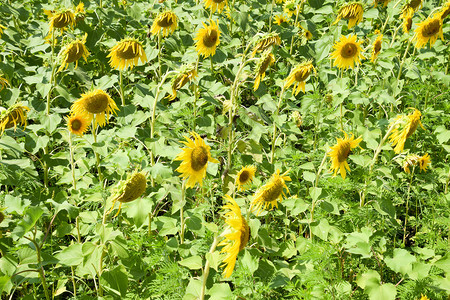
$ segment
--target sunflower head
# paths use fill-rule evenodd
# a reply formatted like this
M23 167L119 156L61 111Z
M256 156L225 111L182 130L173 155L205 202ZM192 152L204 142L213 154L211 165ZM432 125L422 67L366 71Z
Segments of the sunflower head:
M420 170L425 172L427 168L431 163L430 155L426 154L422 156L421 156L414 154L409 154L405 159L403 163L403 168L406 173L410 173L410 168L412 167L419 166Z
M9 83L7 79L1 76L0 77L0 91L4 89L7 86L9 86Z
M114 47L110 49L110 52L107 57L110 57L110 66L116 69L123 70L129 67L131 69L138 64L139 58L143 64L148 61L143 47L140 42L134 39L130 38L126 38L119 42Z
M225 222L227 225L222 235L224 238L217 246L225 246L221 249L221 253L226 253L223 262L222 267L225 267L223 273L224 277L227 278L231 276L234 269L238 253L244 249L250 238L250 229L246 220L242 215L239 205L229 195L225 195L223 199L227 202L223 207L225 214Z
M74 16L75 14L75 21L77 22L82 21L85 17L85 13L84 4L85 3L81 2L76 6Z
M305 29L303 32L303 36L307 39L306 40L310 41L311 39L312 41L313 35L311 32L311 31Z
M249 165L242 168L237 175L236 178L235 184L238 186L238 190L245 190L244 185L246 185L250 184L255 176L256 171L256 167L252 165Z
M361 46L362 40L358 42L356 41L357 37L356 35L350 35L349 37L341 36L339 42L336 42L333 47L335 50L331 54L331 58L335 60L333 66L336 66L341 69L353 68L355 64L358 65L361 59L364 59Z
M254 56L257 52L261 52L266 50L276 45L280 45L281 43L281 39L277 33L270 33L264 35L260 38L257 41L253 49L251 57L255 57Z
M447 0L445 4L444 4L439 12L439 15L442 21L443 20L450 14L450 0ZM0 35L1 37L1 33Z
M430 41L430 47L434 45L439 36L443 41L443 22L439 14L437 14L427 19L423 22L417 24L417 28L415 30L414 40L416 41L415 47L419 49L425 46Z
M183 65L176 76L173 77L171 83L172 90L172 94L167 96L168 100L173 100L175 99L177 95L177 91L183 87L186 83L196 78L197 76L197 72L195 66L189 65Z
M341 7L338 14L337 18L333 24L333 25L337 23L341 19L349 20L348 21L348 27L349 29L356 25L362 21L363 15L364 10L362 4L359 2L350 2Z
M401 19L403 19L402 28L403 26L403 32L408 34L412 26L412 18L414 14L414 11L411 7L410 9L404 10L402 14Z
M390 124L390 127L394 126L389 137L390 142L392 143L392 147L395 147L394 150L397 154L403 151L406 140L408 138L414 133L419 125L424 129L421 120L421 112L414 108L414 112L408 116L402 115L397 116Z
M373 62L375 61L377 57L380 52L382 45L382 41L383 35L381 34L379 34L375 40L373 44L371 59L371 62Z
M68 117L65 118L67 123L67 127L70 133L82 136L87 130L92 120L89 115L75 115L73 114Z
M417 12L417 10L423 7L423 0L410 0L403 6L402 10L404 13L404 11L412 9L415 12Z
M210 20L210 25L203 24L204 28L200 28L195 38L196 42L196 49L199 55L203 55L204 58L211 56L209 55L214 55L216 51L216 47L220 44L220 35L221 33L218 26L218 20L216 24L213 20Z
M252 211L256 210L256 214L259 215L260 212L269 208L278 207L278 201L282 201L284 195L285 197L284 189L286 189L289 193L289 191L285 182L287 181L291 181L290 177L288 176L289 170L282 174L280 174L280 170L277 170L272 176L270 180L256 192L252 201L250 209Z
M386 7L390 1L391 0L374 0L374 7L377 7L377 5L382 3L384 8L385 7Z
M258 62L257 66L256 67L256 72L254 86L254 90L255 92L258 88L260 83L264 78L266 69L275 62L275 58L273 54L269 51L265 51Z
M60 55L62 62L60 67L57 72L59 72L66 69L69 64L70 63L74 62L76 63L75 68L76 68L78 64L78 60L83 57L87 62L87 56L91 55L90 54L85 46L87 35L86 33L83 38L79 39L76 40L67 45L65 48L61 50Z
M330 170L331 172L335 171L333 176L336 176L338 170L344 180L346 177L346 170L350 173L350 168L347 162L347 159L351 152L353 148L359 147L359 143L363 140L361 137L355 139L352 133L350 138L344 131L344 139L337 138L337 143L331 147L331 151L327 153L331 160L331 166Z
M180 141L188 148L181 148L182 152L174 159L182 161L180 165L176 170L177 172L181 173L180 177L187 180L186 186L192 188L197 182L202 187L202 181L206 174L207 162L219 163L216 159L212 158L210 152L210 148L198 134L194 132L189 133L194 137L194 142L188 137L185 136L186 141Z
M274 18L275 19L274 24L281 25L283 23L289 23L290 18L285 16L284 14L277 14L279 15L275 15Z
M203 0L205 8L207 9L209 8L213 14L216 10L220 13L223 11L224 7L228 7L228 3L227 0Z
M312 71L316 72L311 60L299 64L293 69L291 71L285 82L285 88L289 88L293 83L294 85L293 90L293 94L296 96L300 91L301 89L304 93L305 91L305 83Z
M293 111L292 115L291 116L291 120L293 120L298 128L300 128L301 127L303 123L303 119L299 111Z
M283 9L284 13L286 13L290 18L295 14L297 15L300 11L301 6L297 2L296 0L288 0L284 2Z
M137 199L145 192L147 185L147 177L146 173L134 171L132 174L128 174L126 180L119 182L117 187L113 196L114 201L118 201L122 203L125 203L133 201Z
M20 103L17 103L7 109L2 108L0 111L0 137L4 132L4 130L14 127L14 130L16 130L18 124L23 125L25 130L27 123L27 113L30 109Z
M154 35L158 34L162 29L163 31L163 35L164 37L169 35L169 34L174 32L177 27L178 18L177 17L172 11L166 11L159 14L158 15L155 19L150 30L153 36Z
M0 26L0 39L3 33L3 30L7 28L6 27L1 25Z
M101 126L104 126L108 117L113 113L115 113L118 108L116 104L112 98L105 92L103 90L97 89L81 95L83 96L75 101L71 108L73 114L78 115L85 115L92 120L95 114L94 127L96 127L97 123Z

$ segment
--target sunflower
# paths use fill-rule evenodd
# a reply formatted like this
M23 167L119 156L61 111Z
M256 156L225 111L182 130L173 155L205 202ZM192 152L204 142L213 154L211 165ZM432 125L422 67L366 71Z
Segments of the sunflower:
M423 0L411 0L403 6L402 10L404 11L412 9L415 12L417 12L417 10L423 7Z
M206 9L209 8L210 8L212 13L213 13L217 10L218 10L220 14L226 5L228 8L228 5L227 0L203 0Z
M389 137L390 142L392 143L392 147L395 147L394 150L397 154L403 151L406 140L408 138L413 134L419 125L424 129L424 128L421 122L421 113L419 110L415 109L413 113L407 116L403 115L397 116L390 124L390 126L395 126L391 133Z
M283 6L283 11L291 18L295 13L296 15L300 12L300 8L301 8L299 4L297 4L295 0L286 0Z
M183 66L178 72L178 74L174 77L173 78L171 84L172 90L172 94L167 96L168 100L173 100L176 98L177 94L177 90L181 89L187 82L193 80L196 76L197 78L197 72L194 66Z
M351 171L347 162L347 159L350 154L352 149L358 147L360 142L363 141L361 137L355 139L352 133L350 138L344 131L345 138L343 139L337 138L337 144L331 147L331 151L327 154L331 159L331 163L330 172L334 172L333 176L336 176L338 169L343 179L347 178L346 177L346 169L349 173Z
M216 24L213 20L210 20L210 25L203 24L205 28L200 28L195 38L196 42L196 49L199 54L204 56L204 58L208 57L215 54L216 48L220 43L220 35L221 33L218 27L218 20Z
M431 161L430 156L427 154L420 156L415 154L411 154L406 157L403 163L403 168L406 173L410 173L409 167L414 167L418 165L419 165L420 169L420 170L425 172L428 166L430 165Z
M293 111L292 115L291 116L291 120L293 120L294 121L296 126L299 128L301 127L303 123L303 119L302 116L299 111Z
M286 175L289 171L289 170L282 174L280 174L280 170L277 170L272 176L270 180L255 193L254 198L251 204L250 211L256 210L257 216L263 210L267 209L270 205L272 210L274 207L278 207L278 201L283 201L284 191L284 187L289 192L285 181L291 181L290 177Z
M2 77L1 75L0 78L0 91L4 89L7 86L9 86L9 83L7 79Z
M1 25L0 26L0 39L3 33L3 30L7 28Z
M147 174L140 172L135 171L131 174L127 174L127 179L119 182L114 191L112 196L112 208L106 213L109 214L113 210L116 202L119 201L119 206L118 211L115 216L119 214L121 207L122 203L127 203L135 200L142 196L142 194L146 191L147 185Z
M15 104L7 109L1 108L0 111L0 136L4 134L4 130L14 127L16 131L18 123L19 124L23 125L25 130L27 123L27 112L31 109L19 103Z
M224 200L228 202L222 207L225 211L225 222L227 225L222 235L224 238L217 246L224 246L220 252L226 254L221 267L225 267L223 273L224 277L227 278L231 276L234 269L237 257L239 252L244 249L250 238L250 228L241 214L240 206L228 195L224 195Z
M439 14L442 20L444 20L450 13L450 0L447 0L445 4L444 4L439 12ZM1 37L1 33L0 35Z
M303 30L303 35L306 39L306 40L310 41L313 38L313 34L311 33L312 32L306 29Z
M284 87L289 88L293 83L294 85L293 90L293 94L296 96L300 91L301 89L304 93L305 91L305 83L312 71L316 72L316 71L312 63L312 61L306 61L306 62L299 64L293 69L291 71L289 75L286 79Z
M279 45L281 44L281 40L277 33L270 33L261 37L256 43L256 44L253 49L251 57L254 57L257 52L262 52L275 45Z
M339 20L343 19L348 20L348 27L349 29L356 25L362 21L363 15L364 10L362 4L358 2L351 2L341 7L339 11L338 15L335 21L332 25L333 25L339 22Z
M243 186L251 183L255 175L256 169L256 167L252 165L247 165L240 170L236 177L236 179L235 184L238 186L238 190L246 190Z
M430 49L439 37L444 41L443 34L443 22L439 14L428 18L423 22L417 24L417 28L415 30L414 40L416 41L415 47L418 49L425 47L429 40L430 44Z
M74 14L75 16L75 21L78 22L84 19L85 17L85 13L84 4L85 3L81 2L76 6Z
M110 49L110 54L106 57L110 57L110 66L116 69L123 70L129 67L131 69L138 64L139 58L143 64L148 61L143 47L140 42L134 39L130 38L126 38L117 43L114 47Z
M160 13L155 19L150 30L152 34L152 35L156 35L162 28L163 32L163 36L165 37L174 32L177 27L177 23L178 19L176 15L171 11L165 11L167 12Z
M275 19L274 23L281 26L282 23L289 23L289 18L282 14L277 14L279 15L275 15L274 18Z
M383 7L386 7L391 0L374 0L374 7L377 7L378 4L383 3Z
M72 27L74 26L76 22L74 13L70 9L66 9L59 12L54 11L44 10L44 12L48 17L50 21L49 26L49 33L47 37L48 38L50 38L55 28L60 29L62 33L67 27Z
M431 300L425 295L421 294L421 296L420 300Z
M374 62L376 59L381 50L382 44L382 42L383 34L380 34L378 30L378 35L373 44L371 59L371 62Z
M95 114L94 125L95 130L97 123L102 127L106 124L106 116L108 119L110 115L115 112L118 108L116 104L112 98L108 94L102 90L97 89L82 95L82 97L75 101L71 108L72 114L79 115L86 115L87 118L92 119Z
M206 145L204 141L198 134L194 132L189 132L194 138L194 142L188 137L185 136L186 141L180 141L188 147L186 148L181 148L182 152L174 159L182 161L180 166L175 170L182 174L179 176L187 180L187 187L194 187L197 182L202 186L202 179L206 176L206 172L208 161L215 163L219 163L216 159L212 158L210 152L210 146Z
M266 51L262 56L259 61L256 67L256 74L254 84L254 90L255 92L258 88L260 83L264 78L265 76L265 72L269 66L273 64L275 61L274 55L269 51Z
M62 62L60 67L58 70L58 72L65 70L69 64L70 63L75 62L75 67L76 69L78 65L78 61L82 56L87 62L87 56L91 55L85 46L87 36L87 32L82 39L78 39L74 41L69 44L63 49L62 49L60 53L60 57L62 58Z
M85 115L79 114L80 115L73 114L65 118L67 122L67 126L69 131L74 134L81 136L86 132L90 124L91 120L91 119L89 115Z
M350 35L349 37L341 36L340 41L335 43L334 47L335 51L331 53L331 58L335 59L333 66L338 66L336 67L346 69L349 68L353 68L355 64L359 64L361 59L366 58L362 54L362 49L360 45L363 41L356 42L357 36L355 35Z
M403 32L408 34L412 26L412 18L414 14L414 11L411 7L410 9L404 10L402 14L401 19L403 19Z

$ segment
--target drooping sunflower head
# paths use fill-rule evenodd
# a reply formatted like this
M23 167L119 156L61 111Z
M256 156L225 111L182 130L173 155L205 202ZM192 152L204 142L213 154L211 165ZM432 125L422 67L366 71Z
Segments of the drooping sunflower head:
M372 50L371 61L372 62L374 62L376 59L381 50L382 44L382 42L383 34L379 34L375 40L373 44Z
M401 19L403 19L402 27L404 33L409 33L410 30L412 26L412 18L414 14L414 11L411 7L410 9L404 10L402 14Z
M27 123L27 112L31 109L19 103L13 105L7 109L1 108L0 111L0 137L4 132L4 130L14 127L14 130L16 130L18 125L23 125L25 130Z
M87 62L87 58L90 54L85 45L87 36L86 33L83 38L75 40L67 45L61 50L60 55L62 61L58 72L65 70L70 63L75 62L75 69L78 65L78 60L83 57Z
M405 4L402 9L403 12L411 9L415 12L417 12L417 10L423 7L423 0L409 0L408 3Z
M189 133L194 137L194 141L189 138L190 137L185 136L186 141L180 141L187 147L180 149L183 151L174 159L177 160L182 161L180 165L176 170L177 172L181 173L180 177L187 180L186 186L192 188L197 182L201 187L203 179L206 175L206 170L208 162L218 163L218 161L211 157L210 148L198 134L194 132Z
M415 30L414 40L416 41L415 48L419 49L425 46L430 41L430 47L434 45L439 36L444 41L443 34L443 22L439 14L429 17L429 18L422 22L417 24L417 28Z
M337 143L331 147L331 151L329 151L327 155L331 158L331 163L330 172L334 172L333 176L336 176L337 172L339 171L343 179L347 178L346 177L346 170L350 173L350 168L347 162L347 159L351 152L353 148L359 147L359 143L362 141L362 137L355 139L352 133L350 138L344 131L344 139L337 138Z
M274 18L275 19L274 24L281 25L283 23L289 23L290 18L285 16L284 14L277 14L279 15L275 15Z
M76 24L75 15L70 9L65 9L58 12L56 11L44 10L44 13L48 16L49 22L49 32L46 38L49 39L52 35L55 29L60 29L61 31L62 32L69 27L73 27Z
M275 58L273 54L269 51L265 51L258 62L258 63L256 67L256 72L254 86L254 90L255 92L258 88L260 83L264 78L266 69L275 62Z
M357 42L357 35L350 35L349 37L341 36L339 42L336 42L333 47L335 50L331 54L331 58L335 60L333 66L336 66L341 69L354 68L355 63L357 66L360 62L360 60L365 58L362 53L361 43L364 41Z
M218 26L218 20L215 24L214 20L210 20L210 25L203 24L204 28L200 28L195 38L196 42L196 49L199 55L203 55L204 58L211 56L209 55L214 55L216 51L216 47L220 44L220 35L221 33Z
M414 112L408 116L404 115L399 115L390 123L390 127L393 126L393 128L389 137L390 142L392 143L392 147L395 147L394 150L397 154L403 151L406 140L408 138L414 133L419 125L424 129L421 120L421 112L414 108Z
M226 253L224 258L222 261L222 267L225 267L223 273L224 277L227 278L231 276L234 269L238 253L244 249L248 242L250 237L250 228L246 220L242 215L239 205L229 195L225 195L223 199L227 202L223 207L225 214L225 222L227 226L221 236L223 236L223 240L217 246L224 246L220 252L222 253Z
M173 100L175 99L177 95L177 91L183 87L186 83L196 78L197 74L195 66L189 65L183 65L176 76L173 77L171 83L172 90L172 94L167 96L168 100Z
M122 203L127 203L133 201L137 199L146 191L147 183L147 177L146 173L134 171L133 173L127 175L127 179L123 181L119 182L117 187L113 196L114 201L118 201Z
M386 7L390 1L391 0L374 0L374 7L377 7L377 5L383 3L383 7Z
M283 11L291 18L294 14L298 14L300 11L300 7L301 7L297 2L296 0L286 0L283 6Z
M0 26L0 39L3 33L3 30L7 28L6 27L1 25Z
M444 4L439 12L439 13L441 20L444 20L450 13L450 0L447 0L445 4ZM1 33L0 35L1 37Z
M301 127L303 123L303 119L299 111L293 111L292 115L291 116L291 120L293 120L298 128L300 128Z
M89 115L83 115L81 114L77 115L73 114L68 117L66 117L67 126L70 133L82 136L87 130L92 120Z
M361 22L363 18L363 14L364 10L362 4L359 2L350 2L341 7L339 11L338 15L333 25L337 23L341 19L349 20L348 21L348 27L349 29Z
M118 108L116 104L112 98L107 93L100 89L96 89L85 94L82 94L82 97L75 101L71 108L73 114L78 115L85 115L92 120L95 114L94 124L94 128L98 124L103 127L106 123L106 121L112 113L115 113Z
M272 176L270 180L256 192L253 199L251 204L250 211L255 211L258 216L262 210L267 210L268 208L273 209L273 207L278 207L278 201L282 201L284 195L285 197L284 188L289 192L289 191L285 182L287 181L291 181L290 177L288 176L289 170L282 174L280 174L280 170L277 170Z
M130 38L126 38L117 43L114 47L110 49L110 52L107 57L111 57L109 62L112 68L123 70L129 67L131 69L138 64L139 58L143 64L148 61L143 47L140 42L134 39Z
M75 21L78 22L84 19L85 17L85 10L84 3L82 2L78 2L80 3L76 6L74 14L75 16Z
M207 9L209 8L212 12L213 14L216 10L220 13L223 11L224 7L228 6L228 4L227 0L203 0L205 8Z
M248 165L248 166L243 167L239 172L236 177L235 183L237 186L239 191L240 190L245 190L244 185L248 185L252 182L256 172L256 167L252 165Z
M166 11L159 14L158 15L155 19L150 30L151 30L152 35L156 35L157 34L162 30L163 30L163 35L164 37L169 35L169 34L174 32L177 27L178 18L177 17L174 12L170 11Z
M257 52L261 52L266 50L276 45L280 45L281 43L281 39L277 33L270 33L264 35L260 38L257 41L253 49L251 57L255 57L254 56Z
M5 78L1 76L0 77L0 91L4 89L7 86L9 86L9 81Z
M403 163L403 168L406 173L410 173L410 168L412 167L419 166L420 170L426 172L427 167L431 164L431 160L429 155L427 154L421 156L414 154L409 154L405 159Z
M304 93L305 91L305 84L312 71L316 72L311 60L299 64L294 68L286 79L285 84L285 88L289 88L293 83L294 85L293 90L293 94L296 96L300 91L301 89Z

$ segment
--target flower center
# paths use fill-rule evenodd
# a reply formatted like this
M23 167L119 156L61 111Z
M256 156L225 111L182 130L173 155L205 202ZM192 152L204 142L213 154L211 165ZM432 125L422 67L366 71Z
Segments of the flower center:
M376 41L375 45L374 46L374 52L376 53L380 52L381 48L381 41Z
M425 37L430 37L435 35L439 32L440 28L440 19L434 19L429 23L425 25L424 26L422 30L422 35Z
M15 110L14 110L6 117L9 117L8 123L6 123L5 128L6 129L12 128L19 120L20 119L21 119L17 111Z
M353 43L347 43L342 47L340 55L345 59L351 58L355 56L358 50L357 46Z
M414 9L415 10L417 9L422 2L422 0L413 0L407 5L410 7Z
M194 148L191 154L191 167L194 171L198 171L205 167L208 161L208 154L207 150L204 146L200 146L195 148Z
M76 131L80 130L82 126L82 122L78 119L74 119L71 123L71 126L72 130Z
M101 93L97 93L86 98L84 102L84 106L86 110L90 113L94 114L98 114L104 112L107 108L109 101L108 96L105 94Z
M133 59L140 55L139 54L138 47L141 45L139 45L135 42L125 42L123 46L117 50L117 56L122 59Z
M343 141L340 145L337 152L337 156L339 163L345 162L350 153L351 149L351 147L350 142L347 141Z
M412 25L412 18L407 18L406 21L406 31L409 31L411 29Z
M120 202L130 202L136 199L142 195L145 192L146 188L146 178L143 174L139 173L135 173L125 184L125 189L123 193L118 200Z
M295 73L295 80L298 82L302 82L306 80L310 74L310 69L302 69Z
M213 2L219 4L225 1L226 0L213 0Z
M239 178L239 182L243 184L245 184L249 178L250 176L249 172L246 170L245 170L240 174Z
M243 250L247 243L248 243L250 235L250 229L245 219L243 218L241 218L242 222L241 233L240 238L240 242L239 251Z
M218 39L218 33L216 29L211 29L204 35L203 40L203 44L208 48L214 47L215 46Z
M63 12L65 13L61 13L54 18L53 21L53 27L58 28L63 28L70 24L71 22L71 17L70 12Z
M84 53L83 44L78 42L78 43L72 45L69 49L67 53L67 57L66 61L67 63L71 63L80 59Z
M167 27L171 26L174 22L172 16L169 14L165 14L164 16L157 21L158 26L163 27Z
M281 179L279 178L277 178L272 184L270 188L266 189L263 193L262 198L263 198L265 202L270 202L274 201L279 198L282 193L283 189L283 183Z
M270 64L272 60L271 61L271 57L269 54L262 63L260 67L258 72L259 74L263 74L266 70Z

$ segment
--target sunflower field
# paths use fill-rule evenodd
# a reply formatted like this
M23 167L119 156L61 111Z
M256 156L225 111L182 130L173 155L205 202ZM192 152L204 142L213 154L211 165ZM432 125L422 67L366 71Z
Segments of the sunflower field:
M450 192L450 0L367 0L357 1L305 0L60 0L0 0L0 299L312 299L429 300L450 298Z

